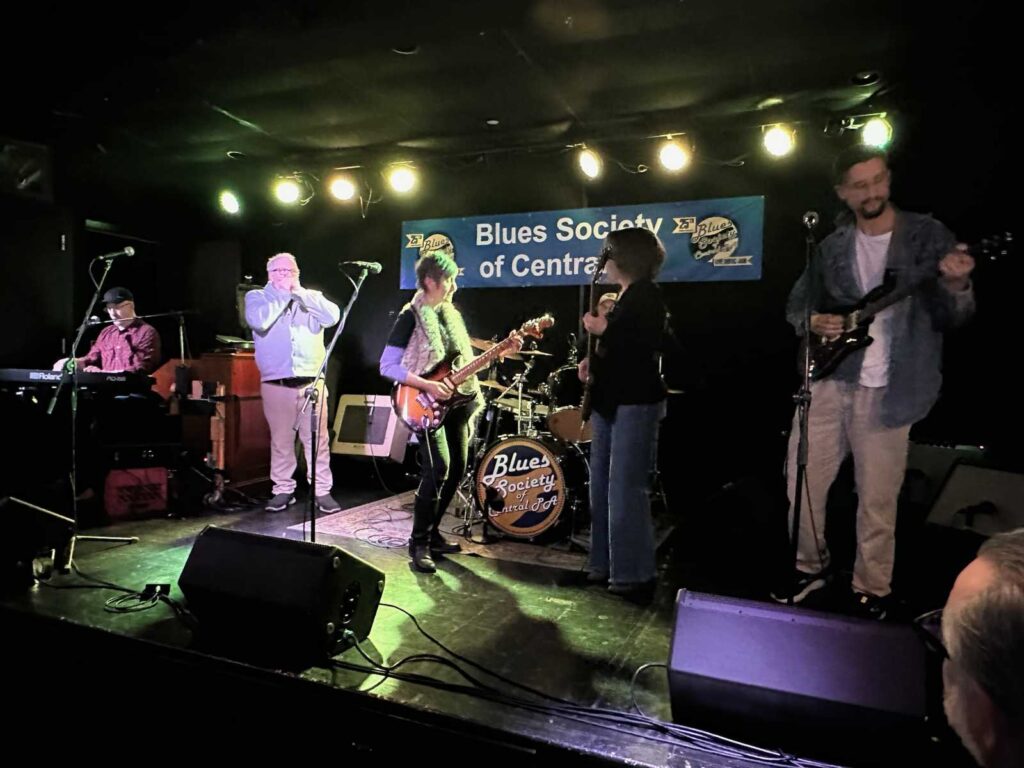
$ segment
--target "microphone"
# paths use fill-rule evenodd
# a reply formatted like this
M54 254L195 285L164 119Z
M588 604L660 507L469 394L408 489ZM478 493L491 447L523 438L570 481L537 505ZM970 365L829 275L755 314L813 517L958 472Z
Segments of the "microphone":
M132 257L135 252L134 247L128 246L122 250L98 256L93 260L112 260L122 256Z
M382 266L379 262L356 261L344 261L339 263L339 268L346 266L353 266L367 271L372 274L379 274L382 270Z
M819 224L819 214L815 211L808 211L802 217L803 224L808 230L813 229Z
M88 318L87 325L90 326L102 325L106 322L96 315L93 315Z

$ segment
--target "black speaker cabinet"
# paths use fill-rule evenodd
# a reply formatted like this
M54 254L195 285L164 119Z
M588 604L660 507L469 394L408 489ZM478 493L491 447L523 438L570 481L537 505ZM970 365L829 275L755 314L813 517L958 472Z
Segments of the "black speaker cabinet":
M749 738L764 746L781 745L793 751L839 759L872 760L897 749L913 750L925 744L926 692L925 648L910 626L888 624L791 607L680 590L678 597L668 664L673 721L741 738Z
M323 661L350 645L349 630L360 642L369 635L384 588L385 576L378 568L336 547L230 530L209 526L198 535L178 581L190 611L198 619L200 644L212 650L257 661L303 664Z

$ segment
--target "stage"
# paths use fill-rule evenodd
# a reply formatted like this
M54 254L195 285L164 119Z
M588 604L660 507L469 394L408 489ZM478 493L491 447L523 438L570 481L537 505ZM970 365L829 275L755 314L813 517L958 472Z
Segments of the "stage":
M141 591L148 585L169 584L174 603L183 601L177 582L197 536L207 525L300 541L303 537L305 507L301 502L276 515L255 507L118 523L89 533L140 537L137 544L78 543L75 571L11 594L3 602L16 694L29 708L60 697L62 688L75 700L108 701L135 721L149 715L162 720L182 716L213 733L219 717L258 716L252 728L274 727L299 737L306 723L331 740L335 753L380 757L421 753L419 761L473 763L499 755L533 763L728 766L767 764L746 759L747 749L703 742L669 729L672 719L666 670L679 588L712 590L715 575L692 558L693 519L660 510L659 585L651 605L632 604L584 581L585 554L567 542L475 544L464 539L465 552L440 559L437 575L416 573L397 538L366 533L366 525L349 526L363 533L352 539L326 516L319 518L318 542L332 544L383 572L386 584L367 639L324 663L294 670L259 664L198 645L191 624L170 604L159 601L148 610L112 614L104 602L121 594L112 585ZM343 507L336 520L360 516L380 524L379 509L391 510L389 522L401 524L410 491L391 496L367 482L336 494ZM75 726L100 727L111 713L108 705L76 708ZM762 753L772 764L787 764L779 754ZM444 526L458 531L459 519L448 516ZM735 591L735 584L721 583L721 592Z

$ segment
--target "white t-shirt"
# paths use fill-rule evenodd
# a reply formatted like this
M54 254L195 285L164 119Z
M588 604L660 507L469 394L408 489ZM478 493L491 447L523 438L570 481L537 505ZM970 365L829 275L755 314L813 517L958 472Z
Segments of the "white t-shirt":
M874 342L866 348L859 381L862 386L871 387L885 387L888 381L891 336L890 327L894 307L889 307L875 316L869 328L869 334L874 338ZM856 252L857 274L862 291L866 293L881 285L884 278L889 246L892 232L879 235L868 235L857 229L856 234Z

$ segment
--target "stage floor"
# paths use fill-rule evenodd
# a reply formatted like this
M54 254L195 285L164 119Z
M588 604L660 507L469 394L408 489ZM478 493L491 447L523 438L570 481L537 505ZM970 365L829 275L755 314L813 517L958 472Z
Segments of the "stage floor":
M302 680L350 694L339 707L390 705L389 717L412 721L422 714L441 719L432 725L441 743L465 737L535 759L551 758L562 764L593 761L656 766L743 766L761 764L744 759L741 752L714 754L665 732L655 722L672 723L666 668L648 668L632 679L641 665L667 663L678 588L710 589L681 557L679 536L667 536L659 550L659 585L651 605L633 604L581 580L584 557L559 541L550 546L513 542L537 553L512 559L469 552L440 559L436 576L414 572L404 547L390 539L334 537L325 531L325 540L383 570L387 585L363 652L385 666L425 653L446 656L490 689L518 698L518 703L492 694L471 695L459 687L470 684L454 670L430 660L405 663L400 671L439 679L447 688L332 664L295 671L265 670L244 666L231 675L255 674ZM147 641L147 648L195 649L191 630L166 603L135 613L108 613L104 602L117 592L88 586L100 581L140 590L148 584L171 584L171 598L182 600L177 581L197 535L208 525L292 539L300 537L305 506L300 504L276 515L258 508L120 523L87 533L139 536L139 542L131 545L80 542L76 554L77 573L66 574L7 597L2 604L18 614L21 627L28 617L102 630L103 636ZM594 712L598 709L636 715L635 705L651 720L651 728L560 710L507 680ZM345 510L389 501L385 492L367 486L335 493ZM501 679L454 659L419 631L410 616L442 645L506 679ZM338 654L335 661L366 668L367 662L355 647ZM396 747L375 743L366 733L370 752ZM396 515L401 515L403 497L397 497ZM298 715L288 727L301 728ZM449 529L459 521L445 517Z

